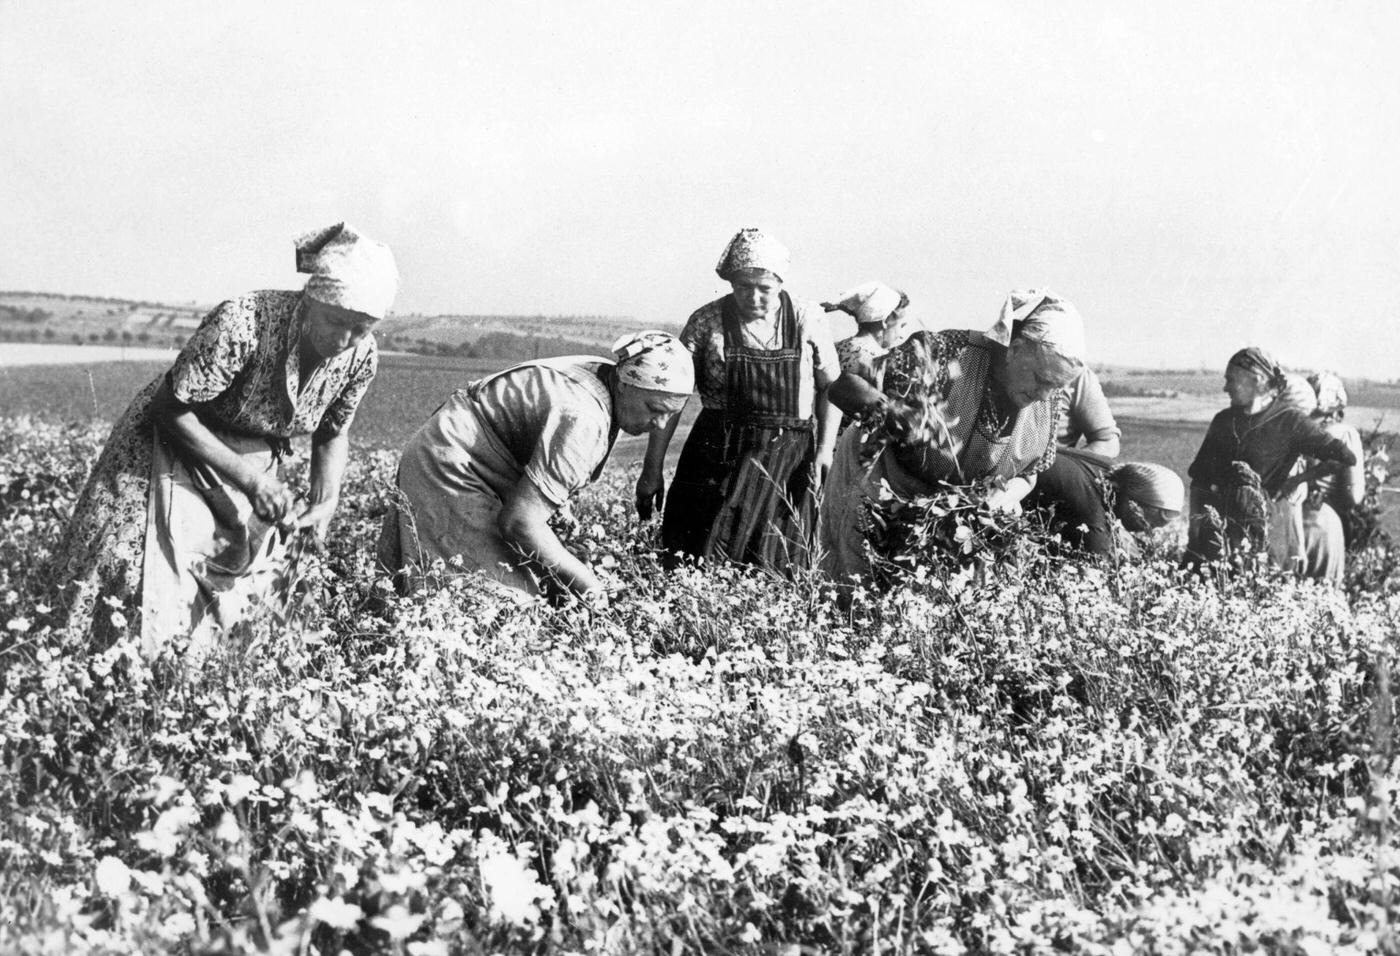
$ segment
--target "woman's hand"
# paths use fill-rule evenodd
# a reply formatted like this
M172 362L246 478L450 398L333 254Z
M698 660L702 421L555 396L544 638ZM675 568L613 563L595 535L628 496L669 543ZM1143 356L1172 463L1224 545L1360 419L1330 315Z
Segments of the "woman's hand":
M256 515L264 521L286 528L294 527L297 523L294 517L296 498L293 492L273 474L259 471L254 473L243 489L251 504Z
M665 491L663 473L658 469L643 467L636 486L636 506L640 520L647 521L663 508Z
M818 486L823 486L834 462L834 448L822 446L817 449L814 460L814 469Z
M1023 509L1019 498L1014 493L1007 489L1000 489L989 494L985 500L987 506L991 511L1005 515L1014 516L1020 516Z
M327 532L329 523L336 509L338 502L334 500L308 503L295 518L295 527L299 529L309 529L318 541L323 540Z

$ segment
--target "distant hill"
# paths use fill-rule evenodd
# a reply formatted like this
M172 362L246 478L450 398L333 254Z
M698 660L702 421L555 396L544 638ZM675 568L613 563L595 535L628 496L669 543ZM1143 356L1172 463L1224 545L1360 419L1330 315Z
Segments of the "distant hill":
M541 315L423 315L410 313L385 317L376 330L383 349L427 354L514 360L578 353L604 353L619 336L638 327L637 321L626 317L590 315L549 316ZM158 347L180 347L215 303L163 303L106 297L23 291L0 291L0 341L137 344Z

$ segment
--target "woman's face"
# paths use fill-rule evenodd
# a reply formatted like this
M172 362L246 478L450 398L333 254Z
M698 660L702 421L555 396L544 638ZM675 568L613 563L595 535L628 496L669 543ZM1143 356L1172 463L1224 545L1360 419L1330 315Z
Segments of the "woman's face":
M641 435L662 430L668 426L673 418L684 409L688 396L641 389L626 383L618 382L614 407L614 418L620 430L631 435Z
M378 320L371 316L318 301L309 297L303 297L304 315L301 335L302 345L308 353L321 360L329 359L355 346L370 332Z
M1003 386L1007 396L1016 408L1023 408L1036 402L1047 400L1072 380L1079 367L1073 364L1051 351L1025 339L1016 339L1008 347Z
M778 277L766 271L753 269L741 271L730 275L729 279L738 308L742 317L747 320L754 320L763 318L775 311L779 305L782 282Z
M902 312L896 312L889 317L882 326L878 328L876 338L882 348L888 349L902 341L900 337L904 327L904 318Z
M1224 390L1228 395L1232 406L1246 408L1253 406L1257 401L1269 393L1266 385L1255 372L1231 364L1226 368Z

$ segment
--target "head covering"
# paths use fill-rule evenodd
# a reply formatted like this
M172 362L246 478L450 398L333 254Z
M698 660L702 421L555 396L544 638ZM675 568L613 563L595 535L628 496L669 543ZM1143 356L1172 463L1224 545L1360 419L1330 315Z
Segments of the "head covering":
M675 335L658 330L647 330L626 335L617 340L611 350L617 360L617 376L620 381L641 389L688 396L694 389L694 363L691 353Z
M1001 308L997 322L986 333L988 337L1007 346L1013 338L1023 338L1040 342L1067 359L1083 363L1088 353L1082 317L1073 304L1060 298L1048 290L1024 290L1009 293Z
M1348 397L1343 382L1337 374L1328 371L1316 372L1307 378L1317 398L1317 412L1326 416L1340 416L1347 405Z
M1312 387L1302 375L1292 372L1283 372L1283 384L1279 395L1276 400L1276 404L1297 409L1305 414L1311 414L1317 407L1317 397Z
M1115 467L1109 474L1109 478L1115 485L1120 495L1141 505L1179 512L1183 510L1185 498L1184 484L1175 471L1153 463L1129 462Z
M742 269L761 269L771 273L782 280L789 270L791 256L788 248L775 238L755 228L745 228L736 233L725 249L716 267L717 274L723 279L728 280L732 274Z
M1282 390L1287 384L1283 369L1269 352L1259 347L1249 347L1236 352L1230 359L1226 367L1234 366L1253 373L1265 381L1269 387Z
M841 311L851 316L861 325L885 322L893 313L908 302L904 294L881 282L873 281L858 286L841 294L836 301L821 303L826 312Z
M295 241L297 270L310 275L304 293L317 301L382 319L391 306L398 287L399 276L393 255L387 246L364 236L352 225L343 222L299 236Z

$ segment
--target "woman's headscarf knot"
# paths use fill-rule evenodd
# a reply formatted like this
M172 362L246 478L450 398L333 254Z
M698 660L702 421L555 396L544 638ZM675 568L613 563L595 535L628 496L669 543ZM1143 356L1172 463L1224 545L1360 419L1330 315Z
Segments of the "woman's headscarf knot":
M858 325L883 323L896 311L908 302L906 297L899 291L881 282L874 281L865 283L843 293L833 302L821 303L826 312L841 311L853 317Z
M987 337L1004 345L1009 345L1013 338L1023 338L1040 342L1065 359L1082 363L1087 358L1087 346L1082 317L1073 304L1048 290L1012 291L1003 303L997 322L986 333Z
M378 319L387 314L397 291L399 275L392 252L386 245L366 237L350 224L342 222L298 237L295 241L297 271L309 274L305 289L306 294L317 301L371 316Z
M788 248L775 238L755 228L745 228L736 233L725 249L716 267L717 274L726 281L736 272L743 269L761 269L771 273L781 280L788 274L791 256Z
M626 335L617 340L611 350L617 361L617 376L620 381L641 389L688 396L694 389L694 362L691 353L675 335L663 331L647 330Z

